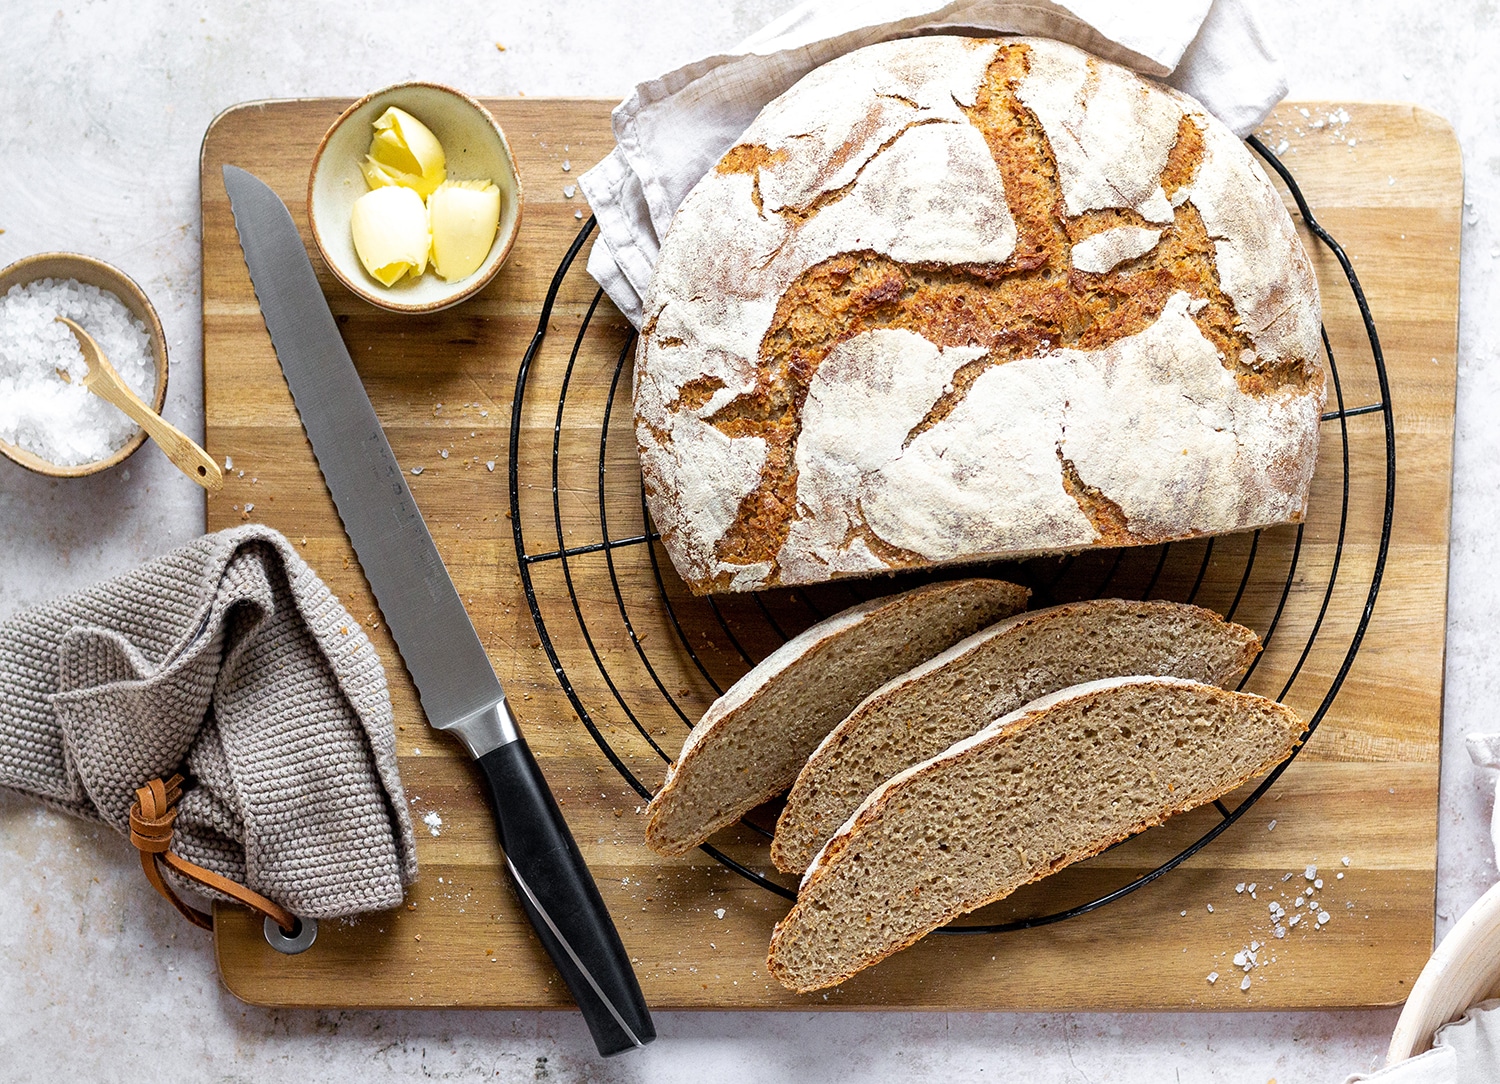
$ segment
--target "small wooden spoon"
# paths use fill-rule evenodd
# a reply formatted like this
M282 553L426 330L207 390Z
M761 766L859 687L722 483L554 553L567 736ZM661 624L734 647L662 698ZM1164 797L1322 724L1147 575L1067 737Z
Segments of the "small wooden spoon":
M86 389L117 408L143 428L162 450L169 460L191 479L210 492L219 492L224 484L221 469L209 454L182 432L158 415L131 390L109 362L92 336L71 319L60 316L55 319L68 326L77 340L89 370L81 383ZM64 370L58 370L59 376L68 383L72 380Z

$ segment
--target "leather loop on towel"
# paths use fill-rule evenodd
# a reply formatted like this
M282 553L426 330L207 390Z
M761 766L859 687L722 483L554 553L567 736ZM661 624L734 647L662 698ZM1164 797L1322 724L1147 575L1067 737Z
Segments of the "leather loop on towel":
M300 926L297 918L279 905L242 885L185 860L170 850L183 778L179 773L166 780L155 778L136 790L136 800L129 811L130 839L139 851L143 869L151 885L194 925L204 929L213 929L212 916L189 906L177 895L163 877L159 866L164 865L189 880L231 897L272 920L284 931L290 932Z

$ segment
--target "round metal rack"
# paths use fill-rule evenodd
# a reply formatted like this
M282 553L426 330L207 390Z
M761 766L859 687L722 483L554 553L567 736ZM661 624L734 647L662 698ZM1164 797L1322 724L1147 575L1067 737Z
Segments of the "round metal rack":
M1029 586L1035 607L1090 597L1157 597L1204 604L1255 628L1266 648L1239 685L1299 706L1307 720L1304 749L1342 689L1370 623L1389 549L1395 493L1395 432L1386 370L1373 318L1350 260L1314 215L1288 168L1253 136L1248 142L1287 187L1307 228L1335 260L1348 286L1369 353L1341 370L1326 328L1323 333L1333 408L1323 415L1325 446L1336 431L1333 456L1325 451L1308 522L1244 534L1019 562L1000 562L731 597L692 597L674 573L651 523L636 463L628 384L636 337L583 272L579 258L596 225L588 219L559 263L516 382L510 432L510 508L520 576L540 644L583 726L621 778L644 800L653 793L643 776L656 779L706 705L771 650L812 623L857 601L939 578L994 574ZM1295 760L1296 752L1231 805L1215 800L1217 819L1170 857L1101 894L999 923L948 926L944 934L989 934L1058 922L1100 908L1156 880L1206 847L1257 804ZM796 892L769 871L767 813L744 819L739 843L701 848L721 864L776 895L795 900ZM521 435L543 409L551 414L551 458ZM1380 414L1384 428L1351 440L1351 419ZM571 349L543 351L548 336L573 320ZM592 459L585 479L568 470L586 444ZM1362 539L1359 560L1346 560L1352 530ZM561 315L560 294L577 298L572 316ZM1346 386L1368 401L1346 403ZM535 503L550 494L550 516Z

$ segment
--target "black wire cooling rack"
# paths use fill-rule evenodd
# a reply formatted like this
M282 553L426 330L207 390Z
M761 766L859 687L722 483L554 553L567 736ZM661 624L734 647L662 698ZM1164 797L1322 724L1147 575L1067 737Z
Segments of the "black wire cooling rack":
M1369 362L1341 373L1326 326L1322 333L1335 406L1322 420L1339 431L1338 479L1317 478L1307 522L1245 534L1055 558L985 564L731 597L692 597L673 572L649 518L636 459L628 380L636 336L595 288L577 264L596 222L584 223L555 271L536 329L520 367L512 405L509 476L511 518L520 577L540 645L580 721L614 769L644 801L653 793L641 775L657 779L708 702L769 652L814 622L857 601L942 578L990 573L1030 586L1036 607L1087 597L1159 597L1204 604L1256 629L1265 647L1239 685L1299 706L1308 720L1301 750L1334 704L1355 659L1376 604L1391 537L1396 468L1394 423L1386 369L1373 319L1351 261L1314 215L1288 168L1253 136L1248 143L1285 183L1308 229L1337 261L1358 312L1350 333L1368 338ZM1098 896L1001 923L946 927L949 934L990 934L1053 923L1095 910L1151 883L1199 852L1244 815L1271 788L1296 757L1296 752L1231 807L1215 800L1218 820L1165 861ZM797 891L755 867L769 868L767 810L743 820L746 831L734 845L702 847L716 861L777 896L795 900ZM524 424L546 405L554 398L550 463L538 440L523 441ZM547 372L541 368L546 338L574 319L577 324L564 366L560 350L548 351ZM1379 414L1384 430L1351 437L1351 419ZM571 316L555 314L560 292L577 299ZM1361 560L1346 560L1350 531L1359 533ZM1345 385L1374 400L1346 405ZM529 538L522 513L532 526L552 521L539 538ZM1328 621L1334 598L1341 618Z

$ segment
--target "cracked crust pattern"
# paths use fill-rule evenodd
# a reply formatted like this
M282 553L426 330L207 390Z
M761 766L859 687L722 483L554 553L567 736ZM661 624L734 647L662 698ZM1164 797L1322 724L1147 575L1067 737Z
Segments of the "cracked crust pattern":
M1189 99L1055 41L926 38L874 45L817 70L771 105L683 205L663 245L637 361L635 403L647 497L675 565L695 591L738 590L1000 555L1147 543L1295 520L1303 514L1324 395L1316 282L1285 210L1241 143Z

